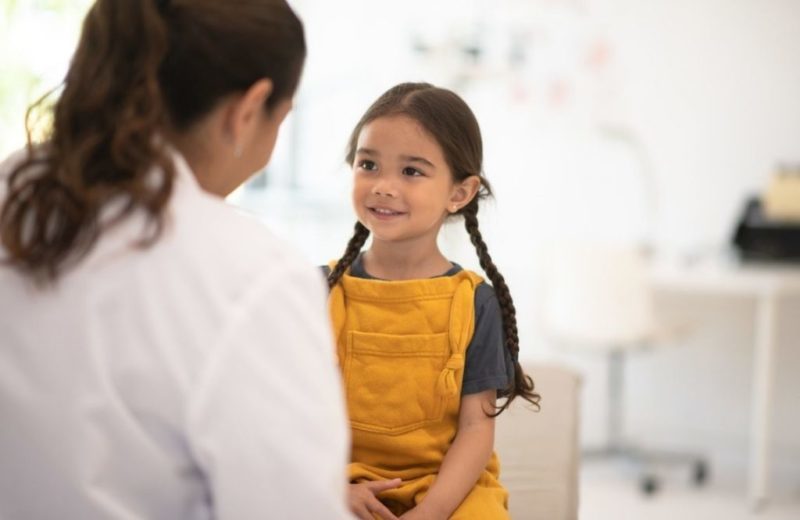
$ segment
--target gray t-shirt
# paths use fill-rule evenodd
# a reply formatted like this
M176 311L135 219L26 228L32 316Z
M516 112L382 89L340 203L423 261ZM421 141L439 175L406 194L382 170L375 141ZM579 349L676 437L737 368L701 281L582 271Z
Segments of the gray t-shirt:
M498 394L509 387L514 377L514 368L510 353L505 347L501 313L498 301L493 288L488 283L481 283L475 290L475 322L474 333L467 350L466 355L462 389L462 395L474 394L491 389L499 390ZM350 267L350 276L367 279L376 279L364 270L361 254L359 255ZM451 276L461 271L463 267L451 262L453 267L441 276ZM327 277L330 268L323 265L323 271Z

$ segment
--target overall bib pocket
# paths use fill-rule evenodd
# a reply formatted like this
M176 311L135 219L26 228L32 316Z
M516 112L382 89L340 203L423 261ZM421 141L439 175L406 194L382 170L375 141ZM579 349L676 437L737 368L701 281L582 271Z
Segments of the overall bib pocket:
M437 382L447 362L449 351L447 333L411 335L394 335L352 331L348 334L344 373L349 414L352 428L372 432L396 435L413 430L432 422L441 421L444 411L444 400L437 388Z

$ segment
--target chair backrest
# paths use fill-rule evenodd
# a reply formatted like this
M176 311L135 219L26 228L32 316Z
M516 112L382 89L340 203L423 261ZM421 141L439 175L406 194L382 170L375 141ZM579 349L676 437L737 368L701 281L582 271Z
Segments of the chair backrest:
M522 367L534 380L536 390L541 396L541 409L538 413L526 402L520 399L496 419L495 447L501 463L501 481L509 491L509 505L511 517L515 520L576 520L578 512L579 456L579 411L580 377L574 370L548 363L527 363Z
M652 337L656 328L653 312L652 292L643 255L634 245L575 243L557 245L550 248L544 263L540 304L540 319L544 334L558 343L581 347L616 348L635 347Z

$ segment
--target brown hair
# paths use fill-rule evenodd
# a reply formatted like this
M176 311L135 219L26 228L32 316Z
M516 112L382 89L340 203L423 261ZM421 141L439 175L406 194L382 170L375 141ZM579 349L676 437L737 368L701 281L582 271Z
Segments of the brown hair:
M166 127L184 132L209 112L224 96L244 91L260 78L271 78L274 89L264 109L269 111L276 103L293 95L298 83L306 51L302 24L284 0L96 0L85 18L80 39L63 84L63 91L52 109L52 127L44 145L34 148L31 132L32 109L43 106L47 94L30 108L25 122L28 129L27 156L12 172L8 180L8 195L0 213L0 239L9 256L3 260L38 282L53 282L68 265L85 257L104 231L137 210L144 210L151 225L140 243L143 247L153 243L163 230L165 209L172 192L174 169L158 132ZM102 211L113 202L122 208L113 218L105 218ZM164 176L154 179L150 168L160 165Z
M501 309L505 343L514 363L514 380L510 387L500 394L508 398L493 415L498 415L509 406L516 396L520 396L538 408L540 397L534 390L533 380L523 372L518 360L519 346L515 308L508 286L492 260L478 226L479 200L492 195L491 186L482 173L482 140L477 120L467 104L454 92L424 83L403 83L388 90L372 104L356 125L350 137L346 157L347 162L352 164L359 136L364 126L378 118L402 114L415 120L437 141L443 152L455 182L460 182L471 176L479 176L481 183L478 195L455 214L463 216L466 229L475 248L482 268L492 283ZM369 235L369 230L358 222L344 254L328 276L329 287L334 286L356 258Z

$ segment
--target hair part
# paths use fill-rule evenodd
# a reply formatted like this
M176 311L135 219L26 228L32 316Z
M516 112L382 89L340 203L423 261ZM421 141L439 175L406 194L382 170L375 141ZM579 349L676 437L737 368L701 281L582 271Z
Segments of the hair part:
M425 83L402 83L388 90L373 103L358 122L350 136L346 154L346 162L353 165L358 139L364 127L378 118L403 115L414 119L434 138L441 148L456 184L472 176L477 176L481 183L477 194L471 201L449 217L463 216L466 229L475 248L480 264L493 286L501 309L505 346L514 362L514 379L509 388L499 393L505 400L491 416L500 415L518 395L538 408L541 397L535 392L533 379L524 373L518 360L519 346L515 307L507 284L491 258L478 226L479 201L493 195L491 185L482 173L483 148L479 125L469 106L454 92ZM355 226L355 231L344 253L328 276L329 287L333 287L352 264L360 252L370 232L359 222Z
M143 210L150 224L138 244L144 247L156 241L165 226L165 213L172 191L175 172L165 141L159 138L163 129L186 131L204 117L224 96L243 91L263 77L271 78L274 89L264 109L269 110L279 101L293 95L298 83L306 52L302 25L285 1L209 0L97 0L85 17L80 39L63 84L63 89L52 111L52 126L42 145L34 145L30 118L35 109L44 109L45 95L31 106L26 117L27 155L12 171L8 179L8 194L0 212L0 239L8 255L3 261L39 283L54 283L64 270L90 252L102 233L134 212ZM113 203L123 208L108 219L104 210ZM159 166L162 176L154 179L152 167Z

